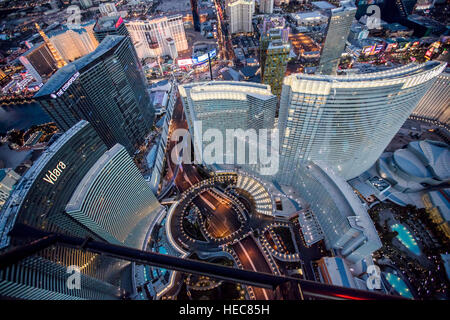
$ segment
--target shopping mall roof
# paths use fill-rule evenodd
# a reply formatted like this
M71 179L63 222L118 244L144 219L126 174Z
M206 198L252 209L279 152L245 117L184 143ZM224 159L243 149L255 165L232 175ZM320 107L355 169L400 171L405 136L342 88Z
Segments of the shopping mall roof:
M312 6L313 5L318 8L323 10L332 9L336 8L337 7L333 5L326 1L314 1L316 2L312 2Z
M423 178L428 178L433 176L432 172L428 169L414 153L407 149L399 149L394 153L393 158L397 166L403 171L407 173L412 176Z
M427 140L422 141L417 141L411 142L408 146L409 149L413 150L416 154L424 163L424 165L430 167L434 172L437 177L442 180L446 180L450 179L450 147L446 144L442 142Z

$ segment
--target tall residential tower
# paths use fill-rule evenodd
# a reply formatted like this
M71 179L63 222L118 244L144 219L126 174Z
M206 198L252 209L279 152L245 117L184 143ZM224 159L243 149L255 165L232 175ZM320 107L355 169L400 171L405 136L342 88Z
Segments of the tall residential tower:
M142 59L149 57L157 57L163 55L170 55L173 59L176 53L189 49L188 48L188 44L183 23L182 15L173 15L175 16L161 17L144 21L140 20L130 21L126 23L127 28L129 32L139 58ZM172 52L172 42L175 46L177 52Z
M340 1L341 6L338 8L331 9L331 16L328 25L325 41L322 48L319 67L318 69L319 73L327 75L335 75L339 62L341 56L344 51L348 35L357 10L357 9L351 0Z
M248 33L253 32L252 19L255 7L254 0L236 0L228 2L229 11L230 27L230 34L241 33Z
M288 39L289 30L287 29L273 28L261 35L260 63L262 83L270 85L273 94L280 96L282 87L283 79L286 71L290 50L290 46Z
M269 14L273 13L274 0L260 0L260 2L259 9L260 13Z

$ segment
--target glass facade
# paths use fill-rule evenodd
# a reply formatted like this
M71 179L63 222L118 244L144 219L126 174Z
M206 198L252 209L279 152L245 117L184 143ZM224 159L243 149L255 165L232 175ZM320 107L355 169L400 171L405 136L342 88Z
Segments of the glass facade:
M80 121L53 143L25 174L4 206L0 214L1 250L8 250L23 243L24 239L10 238L7 234L19 223L50 232L64 233L80 237L91 237L97 240L103 239L92 233L83 223L75 220L66 214L64 208L78 184L91 167L107 149L105 145L87 121ZM0 268L0 295L13 298L36 299L113 299L118 297L120 293L117 273L118 261L76 249L58 246L53 246L23 260L16 264L6 268ZM66 282L70 274L66 272L67 267L73 265L80 267L81 275L81 290L69 289Z
M273 129L276 107L276 97L270 91L270 87L266 85L246 82L220 81L188 84L179 87L181 96L189 127L191 134L194 134L194 121L201 121L202 125L202 134L209 129L216 129L220 131L223 137L226 137L226 129L240 129L244 130L251 129L259 130L264 128L269 129ZM199 150L203 149L207 142L204 142L202 146L193 145Z
M414 118L441 124L447 127L450 127L450 73L443 73L438 76L436 81L423 97L411 115Z
M88 120L109 148L120 142L127 150L131 155L145 141L145 137L149 134L154 117L154 110L145 86L145 81L135 51L130 42L124 36L108 36L92 53L71 63L54 74L35 96L43 108L62 130L67 130L77 122L82 119Z
M67 214L75 220L86 226L95 234L111 243L122 244L139 249L143 247L143 242L151 223L162 208L144 178L123 146L117 144L109 150L95 163L78 186L66 207Z
M310 205L310 209L321 227L327 247L334 249L351 262L357 262L366 257L382 246L374 226L366 210L347 182L337 175L331 170L325 167L323 163L305 162L298 162L288 171L280 171L274 179L277 183L290 186Z
M331 16L328 25L326 38L322 48L319 67L318 70L320 74L329 75L336 74L336 72L341 55L344 51L347 38L357 10L352 1L341 1L341 7L331 10Z

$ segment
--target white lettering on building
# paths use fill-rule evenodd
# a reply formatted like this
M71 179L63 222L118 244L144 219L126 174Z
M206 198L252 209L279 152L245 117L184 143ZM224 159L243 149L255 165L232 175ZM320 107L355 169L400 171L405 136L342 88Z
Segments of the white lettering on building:
M48 172L44 178L42 179L45 181L53 185L66 167L66 166L61 160L56 166L56 168L51 171L52 170L48 170Z
M56 95L59 97L66 91L75 80L79 77L80 73L77 71L61 88L61 89L56 92Z

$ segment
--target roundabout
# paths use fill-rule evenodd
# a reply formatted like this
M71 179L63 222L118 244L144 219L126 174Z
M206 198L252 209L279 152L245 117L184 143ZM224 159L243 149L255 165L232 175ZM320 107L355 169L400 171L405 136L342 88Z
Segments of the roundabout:
M253 230L254 225L265 225L273 221L272 212L272 199L263 185L254 178L243 174L232 172L216 173L210 178L197 183L182 193L179 200L168 212L166 231L173 245L183 251L221 251L222 247L242 238Z

